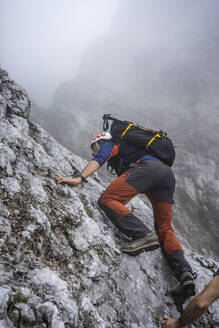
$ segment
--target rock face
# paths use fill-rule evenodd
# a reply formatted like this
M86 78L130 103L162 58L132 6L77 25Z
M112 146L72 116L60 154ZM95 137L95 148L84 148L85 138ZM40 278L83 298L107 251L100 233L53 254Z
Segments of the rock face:
M98 196L106 187L97 174L82 186L73 189L66 185L57 185L55 181L56 175L73 176L87 163L60 145L39 126L29 121L30 103L25 91L8 77L7 73L0 69L0 246L1 250L0 267L0 327L62 328L67 327L114 327L147 328L159 327L164 312L178 317L182 306L173 295L177 287L177 280L172 277L169 269L159 250L142 254L133 258L120 253L119 248L121 242L116 235L116 230L99 211L96 203ZM201 290L210 279L218 264L209 258L204 258L187 247L185 251L187 258L198 275L197 282L197 292ZM140 198L136 198L129 206L148 226L153 227L151 211ZM216 327L219 322L218 303L215 303L203 317L193 327Z

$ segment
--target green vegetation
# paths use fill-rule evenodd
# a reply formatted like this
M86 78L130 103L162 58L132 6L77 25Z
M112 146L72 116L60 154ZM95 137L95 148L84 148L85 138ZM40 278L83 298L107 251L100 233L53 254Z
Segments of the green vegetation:
M19 303L23 303L27 304L28 300L28 297L25 296L21 294L18 294L14 296L8 307L8 313L10 313L14 310L15 306L15 304Z
M90 218L93 218L93 213L87 205L84 205L84 208L87 214Z

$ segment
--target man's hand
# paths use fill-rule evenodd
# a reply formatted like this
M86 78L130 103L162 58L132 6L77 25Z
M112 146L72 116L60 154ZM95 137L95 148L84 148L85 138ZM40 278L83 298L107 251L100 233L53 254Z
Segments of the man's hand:
M162 323L162 327L165 328L180 328L181 326L178 321L178 320L171 318L165 315L164 316Z
M57 177L57 181L58 185L60 183L65 183L70 185L74 187L80 184L81 184L82 180L80 177L74 178L73 179L60 176Z
M57 179L56 179L58 184L61 183L67 183L67 178L60 176L58 176Z

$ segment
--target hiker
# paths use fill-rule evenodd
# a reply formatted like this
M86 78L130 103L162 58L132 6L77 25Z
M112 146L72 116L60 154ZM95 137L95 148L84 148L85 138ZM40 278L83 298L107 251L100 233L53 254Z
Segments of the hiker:
M199 295L196 296L188 305L185 309L181 317L177 320L164 315L162 326L164 328L179 328L184 327L199 318L208 308L211 304L219 298L219 267L218 269L212 280L210 282Z
M172 210L173 198L175 187L175 178L171 168L148 151L137 149L131 145L123 147L119 143L114 140L109 132L103 132L93 138L91 144L93 158L76 178L57 177L57 183L66 183L74 187L84 182L86 178L93 174L106 162L114 168L118 176L109 186L99 199L98 202L100 208L110 219L120 232L120 236L130 243L121 247L121 251L130 255L136 255L144 251L150 251L155 249L161 247L167 261L173 271L173 273L180 283L182 290L186 297L191 296L195 294L195 288L194 279L191 267L184 257L184 254L180 243L175 235L171 225L172 221ZM151 202L153 209L156 233L152 231L124 205L140 193L145 194ZM159 135L156 134L149 143L150 143ZM130 125L123 134L129 129Z

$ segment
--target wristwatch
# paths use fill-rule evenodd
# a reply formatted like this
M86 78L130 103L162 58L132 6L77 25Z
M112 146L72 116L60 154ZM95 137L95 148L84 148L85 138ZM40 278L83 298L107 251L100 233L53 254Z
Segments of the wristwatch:
M87 182L87 181L84 176L80 173L77 175L81 178L82 182L83 184L83 182Z

